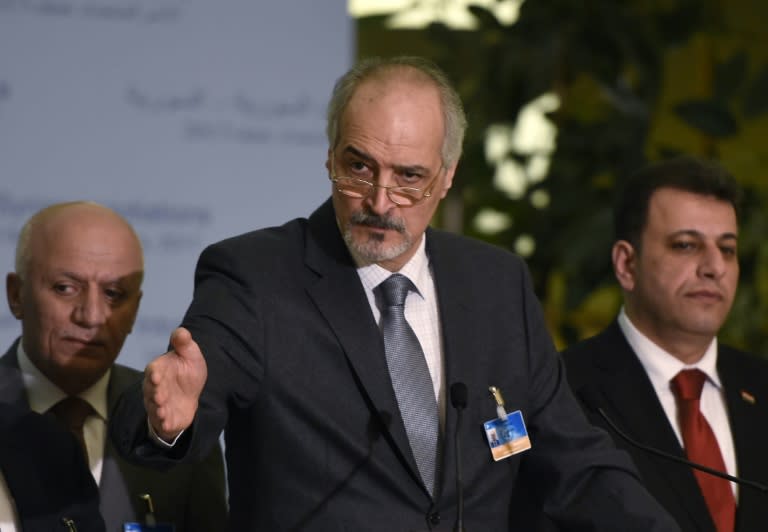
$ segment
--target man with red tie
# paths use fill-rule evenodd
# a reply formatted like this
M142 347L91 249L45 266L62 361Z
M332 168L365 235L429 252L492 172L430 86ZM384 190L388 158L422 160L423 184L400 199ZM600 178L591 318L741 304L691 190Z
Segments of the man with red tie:
M768 384L768 362L718 343L717 335L733 303L739 277L737 207L741 192L732 177L717 165L683 156L648 166L630 177L624 184L614 212L615 241L612 250L613 269L624 294L624 305L615 321L597 336L571 346L563 354L572 388L591 409L599 405L612 421L632 438L644 444L724 472L760 482L768 481L768 459L764 450L768 441L768 408L760 395ZM768 500L763 493L675 463L628 444L614 433L615 440L632 454L647 488L671 513L684 531L751 531L764 529L768 520ZM590 410L593 421L612 432L603 418Z

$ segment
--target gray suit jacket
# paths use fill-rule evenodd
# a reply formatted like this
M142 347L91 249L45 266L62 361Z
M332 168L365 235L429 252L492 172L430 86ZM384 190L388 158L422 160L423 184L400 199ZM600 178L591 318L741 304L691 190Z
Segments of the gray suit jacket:
M182 465L163 472L151 468L141 467L126 461L116 452L111 441L107 438L101 479L99 487L101 511L109 532L121 532L123 523L133 521L144 522L146 506L139 496L145 493L151 494L158 522L175 522L177 532L213 532L225 529L227 516L224 473L222 455L218 446L205 456L202 463ZM0 360L0 402L11 403L30 409L17 360L17 340ZM112 369L108 390L107 404L110 415L120 394L132 384L141 380L142 373L131 368L115 364Z
M187 434L188 442L168 456L146 440L146 417L138 384L120 400L109 429L118 448L135 459L157 464L197 456L212 445L224 427L229 469L231 531L400 532L419 530L451 530L456 516L455 433L461 441L467 529L490 532L515 530L519 516L510 510L515 485L531 490L557 520L578 530L676 530L670 519L641 487L627 456L610 445L608 436L590 426L568 388L523 262L512 254L479 242L435 230L427 232L427 249L433 268L442 328L446 385L459 381L467 384L469 401L459 430L455 409L447 408L438 488L433 498L421 483L386 365L383 341L354 264L341 237L329 200L307 219L298 219L281 226L250 233L215 244L203 252L197 267L194 299L184 321L207 358L208 374L196 420ZM521 409L532 441L532 449L498 462L493 461L482 423L496 417L495 405L487 389L491 384L501 388L510 411Z
M602 401L602 407L614 423L636 441L681 457L685 455L664 412L651 383L640 362L624 336L616 321L598 335L568 348L563 354L570 384L577 395L590 394L586 402ZM768 478L768 361L719 345L718 370L725 392L726 404L734 442L738 474L744 478L766 484ZM709 516L705 502L690 468L653 455L629 444L613 432L604 420L587 406L586 410L593 422L611 432L618 445L630 452L648 489L676 519L684 532L714 532L714 526ZM746 487L740 487L735 529L739 532L768 531L768 494Z

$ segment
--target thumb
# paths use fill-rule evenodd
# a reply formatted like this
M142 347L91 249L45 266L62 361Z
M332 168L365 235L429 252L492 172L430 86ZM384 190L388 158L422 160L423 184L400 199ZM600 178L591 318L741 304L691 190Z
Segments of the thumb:
M174 330L170 338L170 343L175 353L183 358L187 358L196 354L199 350L196 343L192 338L191 333L185 328L179 327Z

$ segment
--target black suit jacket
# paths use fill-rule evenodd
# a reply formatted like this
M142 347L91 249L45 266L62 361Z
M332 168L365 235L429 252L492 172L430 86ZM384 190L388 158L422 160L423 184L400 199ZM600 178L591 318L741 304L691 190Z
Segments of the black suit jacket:
M0 403L0 470L15 504L22 532L41 532L68 531L65 520L71 520L80 532L105 532L105 526L99 511L99 497L97 488L86 464L79 444L71 434L49 419L26 409L7 404Z
M432 498L421 483L386 366L383 341L355 267L339 233L330 200L309 217L223 241L204 251L197 266L195 296L183 322L203 349L207 361L208 377L194 424L187 433L188 445L174 451L172 458L204 452L224 427L230 488L230 531L368 531L451 530L456 514L455 446L456 412L447 407L441 465L441 487ZM511 512L512 491L516 483L532 491L552 514L584 531L602 529L587 522L601 523L604 530L668 530L669 519L639 485L626 456L610 446L608 437L588 424L567 386L524 265L518 257L492 246L430 229L426 248L433 267L442 328L446 385L460 380L467 385L469 400L460 434L465 492L465 522L468 530L510 531L519 517ZM499 386L511 411L522 409L534 448L497 463L492 460L482 423L497 416L488 386ZM140 385L120 401L112 421L112 436L122 451L150 463L163 463L170 458L148 441Z
M635 440L681 457L685 456L643 367L621 331L616 321L599 335L574 345L563 352L569 382L578 397L590 389L613 422ZM725 393L727 409L734 441L738 475L765 484L768 477L768 362L727 347L719 345L717 368ZM692 532L715 531L704 501L691 469L633 447L614 434L615 441L630 452L648 489L676 519L683 530ZM737 514L737 531L750 532L768 529L768 494L746 487L740 487ZM594 423L612 432L598 414L586 408L588 415Z
M227 512L223 459L220 448L216 446L206 455L201 464L186 464L164 471L138 466L123 459L115 450L111 441L107 438L99 490L101 498L101 510L109 532L121 532L124 522L145 522L146 503L139 498L141 494L150 494L154 503L156 519L160 522L175 523L177 532L214 532L226 528ZM17 340L0 360L0 379L7 384L0 390L0 402L12 403L29 410L29 404L18 365L17 354ZM141 381L142 373L130 368L115 364L112 369L108 389L107 404L110 417L119 395L134 383Z

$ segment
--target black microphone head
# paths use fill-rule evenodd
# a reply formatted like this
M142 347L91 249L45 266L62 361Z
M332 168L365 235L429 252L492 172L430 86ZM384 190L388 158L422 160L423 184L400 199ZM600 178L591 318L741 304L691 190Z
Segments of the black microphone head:
M468 394L466 385L462 382L454 382L450 387L450 395L451 403L454 408L461 409L465 408L467 406L468 398Z

